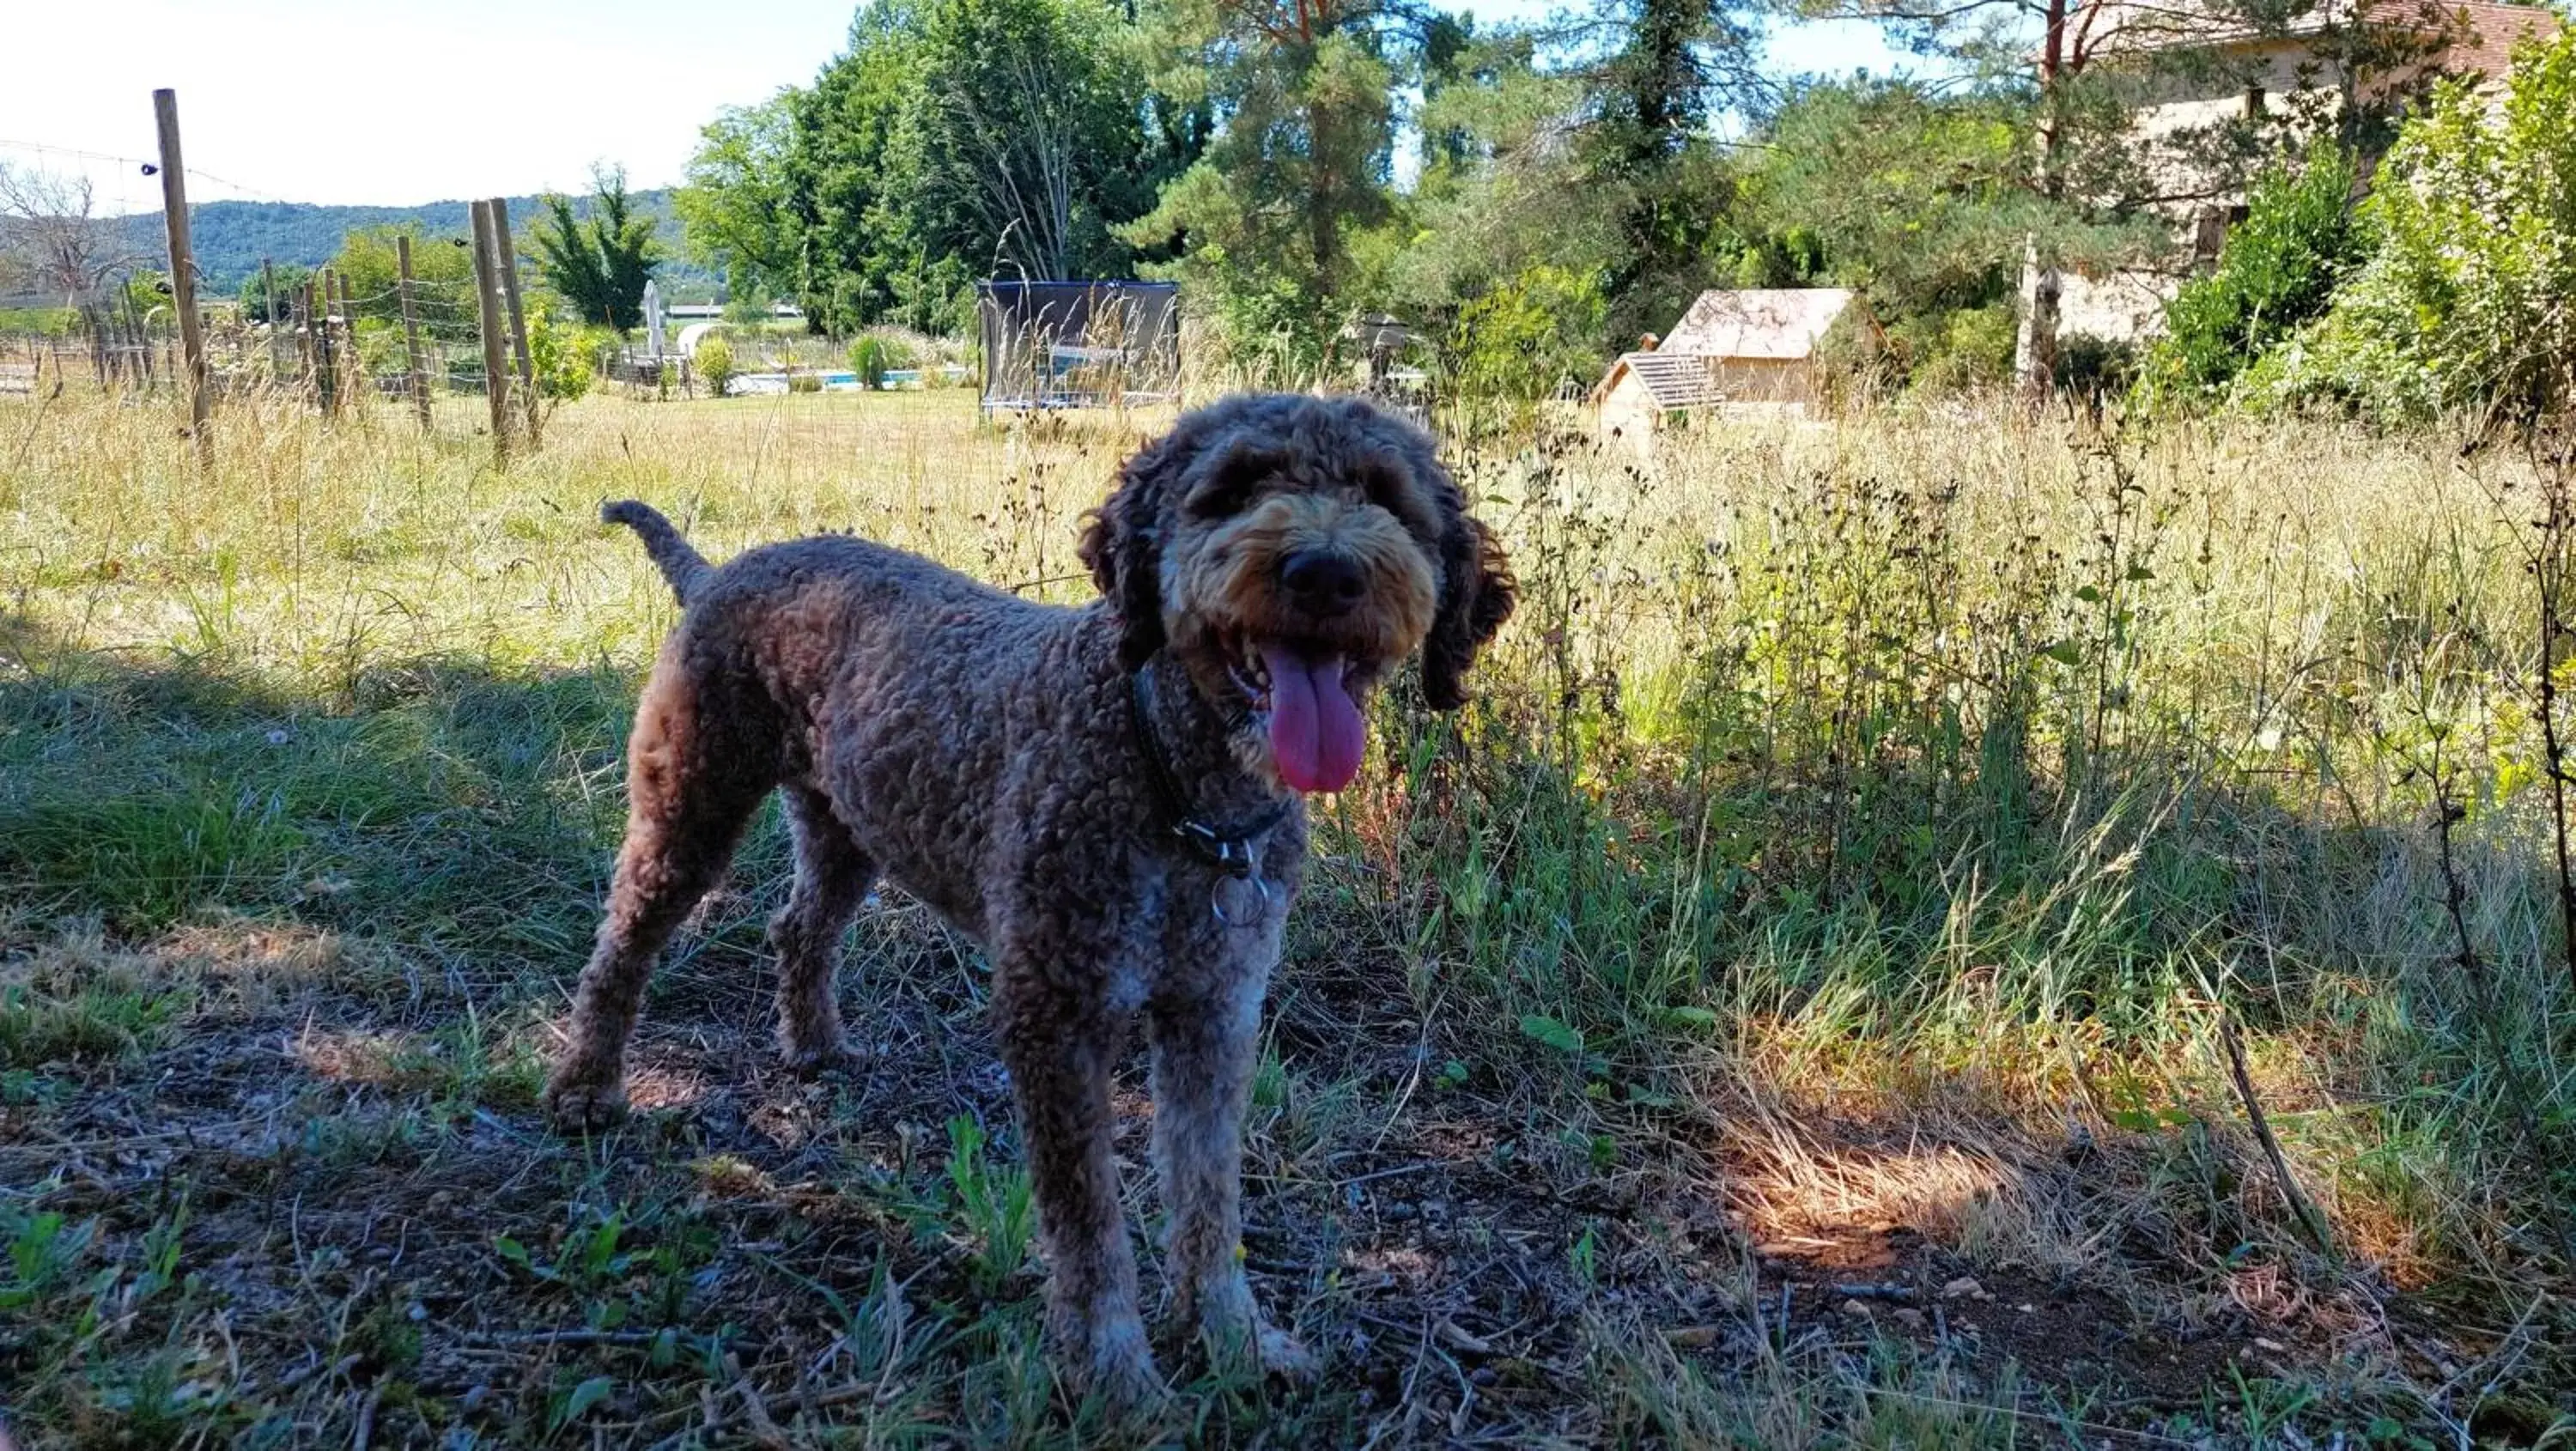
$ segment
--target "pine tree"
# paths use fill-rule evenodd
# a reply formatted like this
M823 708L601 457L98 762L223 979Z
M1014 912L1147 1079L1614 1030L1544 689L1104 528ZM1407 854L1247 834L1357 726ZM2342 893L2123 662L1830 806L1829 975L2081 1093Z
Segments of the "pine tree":
M601 323L621 333L641 324L643 292L660 260L649 220L633 214L622 167L596 172L588 219L579 218L572 202L559 194L542 198L548 214L538 219L531 230L531 243L539 259L548 285L566 300L584 322Z

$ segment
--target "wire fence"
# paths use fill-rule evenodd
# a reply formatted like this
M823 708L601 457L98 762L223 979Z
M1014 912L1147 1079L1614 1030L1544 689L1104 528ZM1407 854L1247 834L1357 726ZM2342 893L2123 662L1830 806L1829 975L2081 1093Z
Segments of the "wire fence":
M699 384L686 360L620 347L585 353L598 375L566 380L556 357L541 382L513 248L505 242L506 212L495 202L492 242L479 219L474 238L410 234L398 280L390 245L359 258L343 239L338 267L262 266L247 281L227 276L225 292L210 291L203 267L193 269L209 401L286 392L332 415L383 400L408 400L425 429L471 417L472 411L433 408L436 397L500 394L484 427L505 450L513 432L532 445L540 434L546 394L598 381L656 395L694 395ZM0 137L0 395L58 394L71 387L148 392L189 386L158 162L94 150ZM203 207L222 201L280 202L283 198L192 162L184 167L192 232Z

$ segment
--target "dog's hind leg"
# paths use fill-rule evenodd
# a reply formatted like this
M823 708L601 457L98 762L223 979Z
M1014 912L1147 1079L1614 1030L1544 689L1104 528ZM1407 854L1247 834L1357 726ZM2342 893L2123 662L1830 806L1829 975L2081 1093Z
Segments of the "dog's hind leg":
M789 784L781 794L794 847L795 879L789 900L771 919L768 936L779 958L780 978L777 993L778 1031L782 1051L790 1068L804 1073L833 1066L848 1056L834 987L840 938L862 903L875 875L875 865L855 845L824 793L802 784Z
M545 1107L557 1123L571 1130L604 1126L624 1112L623 1055L652 966L669 935L719 879L760 799L775 784L774 745L747 739L744 714L722 707L711 710L675 650L667 650L641 697L629 750L629 822L594 951L580 978L565 1046L544 1092Z
M1204 1336L1214 1362L1224 1369L1258 1368L1298 1379L1316 1369L1312 1356L1288 1335L1265 1324L1259 1314L1240 1259L1242 1128L1258 1053L1258 1016L1268 975L1257 970L1225 974L1150 1005L1153 1148L1167 1215L1165 1270L1176 1320Z

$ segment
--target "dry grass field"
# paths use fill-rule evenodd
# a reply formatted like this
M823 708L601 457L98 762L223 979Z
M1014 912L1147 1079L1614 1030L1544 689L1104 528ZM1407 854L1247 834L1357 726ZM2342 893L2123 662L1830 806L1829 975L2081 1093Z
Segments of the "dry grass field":
M1570 443L1459 448L1461 478L1513 547L1525 601L1455 720L1384 701L1360 788L1321 805L1320 858L1276 987L1251 1131L1248 1256L1260 1294L1328 1363L1310 1391L1218 1380L1183 1355L1161 1438L1204 1446L2450 1446L2575 1444L2576 1000L2556 900L2524 466L2428 441L2197 429L2112 439L1967 415L1884 415L1830 425L1703 431L1647 466ZM840 990L865 1066L815 1083L781 1073L768 1044L765 918L786 887L782 837L768 820L658 976L637 1050L635 1118L587 1142L551 1134L533 1105L622 823L620 744L635 684L674 606L633 539L595 524L601 498L645 497L716 555L807 530L855 529L1047 598L1075 599L1074 526L1148 419L979 428L970 394L655 403L593 397L554 416L542 452L496 473L460 399L428 442L396 407L330 425L280 402L232 404L202 475L167 400L0 399L0 1413L26 1446L1077 1445L1136 1437L1062 1395L1042 1360L1029 1204L972 948L892 890L855 927ZM1137 1073L1125 1100L1133 1171L1150 1111Z

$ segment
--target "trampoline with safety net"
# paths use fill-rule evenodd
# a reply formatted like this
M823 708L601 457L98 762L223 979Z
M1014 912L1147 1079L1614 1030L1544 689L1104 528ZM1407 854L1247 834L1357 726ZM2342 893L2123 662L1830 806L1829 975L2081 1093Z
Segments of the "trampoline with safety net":
M1179 389L1179 321L1176 284L1125 280L1093 281L992 281L978 284L983 410L990 412L1137 406L1172 401Z

